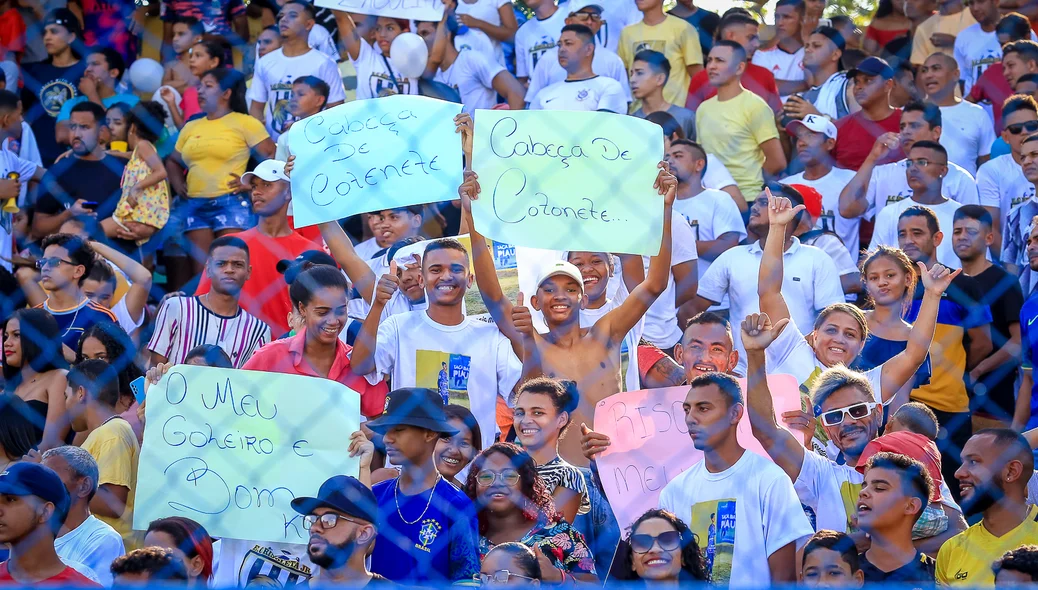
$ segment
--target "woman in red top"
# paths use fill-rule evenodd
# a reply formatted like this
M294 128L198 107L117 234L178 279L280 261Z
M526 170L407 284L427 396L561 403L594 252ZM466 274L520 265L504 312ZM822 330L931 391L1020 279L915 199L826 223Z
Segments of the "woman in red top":
M866 31L863 47L866 52L871 55L880 55L882 48L895 39L902 36L909 34L911 27L911 22L904 14L902 1L880 0L875 14Z
M347 323L348 284L342 273L335 267L320 265L311 268L299 274L289 288L290 301L302 319L305 327L294 336L272 342L257 351L242 368L246 370L262 371L327 378L343 384L361 395L361 412L369 417L381 414L388 389L384 382L372 387L362 376L352 372L349 355L352 349L338 337Z

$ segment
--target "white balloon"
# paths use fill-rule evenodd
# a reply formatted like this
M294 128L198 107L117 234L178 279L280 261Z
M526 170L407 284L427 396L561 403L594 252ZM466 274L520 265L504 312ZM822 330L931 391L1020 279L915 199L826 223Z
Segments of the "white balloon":
M398 35L391 44L389 60L397 76L405 78L419 78L425 71L428 58L428 48L424 39L414 33L406 32Z
M142 58L133 62L129 68L129 78L132 85L135 90L148 94L154 93L161 85L164 72L163 66L154 59L146 58Z

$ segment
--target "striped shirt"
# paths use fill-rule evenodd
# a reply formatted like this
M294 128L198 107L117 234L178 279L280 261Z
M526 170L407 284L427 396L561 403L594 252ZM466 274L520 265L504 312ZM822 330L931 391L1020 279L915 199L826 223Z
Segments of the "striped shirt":
M104 321L117 323L117 318L109 309L88 299L84 299L81 303L71 308L62 310L54 309L49 305L50 299L34 307L48 311L55 319L62 333L61 337L62 343L66 345L73 350L77 350L80 339L84 332L97 323Z
M221 316L204 307L197 296L169 298L161 307L156 318L155 331L148 345L149 350L167 358L170 363L182 363L191 349L202 344L216 344L228 354L235 368L241 368L258 349L272 339L269 327L254 316L240 308L235 316Z

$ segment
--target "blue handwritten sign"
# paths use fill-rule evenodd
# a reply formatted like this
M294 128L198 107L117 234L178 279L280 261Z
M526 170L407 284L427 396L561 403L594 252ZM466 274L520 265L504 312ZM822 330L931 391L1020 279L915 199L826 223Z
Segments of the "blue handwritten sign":
M306 543L309 537L301 518L289 505L294 496L315 496L322 482L336 474L358 475L358 461L348 457L349 435L359 429L360 395L335 381L292 375L180 365L173 368L147 392L146 424L138 471L138 484L135 497L134 528L144 530L153 519L181 515L201 523L212 536L274 542Z
M653 187L663 150L663 138L660 126L638 118L602 112L480 110L476 112L473 145L473 170L478 172L482 194L473 204L473 216L477 229L490 238L513 245L558 250L581 250L650 255L658 254L662 239L663 199Z
M461 112L462 105L420 96L394 95L347 103L294 123L288 135L289 151L297 157L292 176L293 214L297 226L306 226L367 212L456 199L463 171L460 137L456 134L453 118Z

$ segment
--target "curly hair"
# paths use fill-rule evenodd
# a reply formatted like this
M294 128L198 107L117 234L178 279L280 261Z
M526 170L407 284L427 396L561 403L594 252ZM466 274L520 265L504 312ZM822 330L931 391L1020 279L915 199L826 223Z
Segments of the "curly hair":
M126 574L138 574L147 573L149 580L182 581L188 581L185 564L172 550L156 547L147 547L134 550L113 560L110 566L111 573L115 576Z
M625 540L627 547L623 553L622 572L630 577L624 580L639 580L640 576L633 569L633 553L630 549L631 536L637 531L639 526L648 520L655 519L664 520L680 534L681 560L681 571L678 576L683 581L709 581L710 578L699 547L697 537L685 523L673 513L662 509L650 509L637 518L629 528Z
M1030 576L1031 581L1038 581L1038 545L1023 545L1015 549L1005 552L999 560L994 563L992 567L993 571L996 577L1001 570L1014 571Z
M77 348L77 364L86 360L82 351L83 344L87 338L93 338L99 341L105 349L107 356L107 362L119 373L119 389L120 393L127 396L132 395L130 383L145 374L135 362L135 354L136 350L130 338L122 328L116 324L108 321L103 321L89 327L80 338Z
M498 442L490 446L475 458L470 468L465 486L465 493L477 504L480 535L486 536L488 525L484 508L478 505L479 489L477 477L489 456L495 453L505 456L519 475L519 490L525 499L525 505L518 507L529 521L536 521L542 516L549 522L558 522L562 518L556 510L554 500L537 472L535 463L530 455L515 444Z
M904 312L911 300L914 293L916 283L919 279L916 266L901 249L882 245L870 252L866 252L866 257L861 266L861 280L865 290L867 304L875 308L875 303L868 291L867 284L867 275L870 265L880 258L886 258L893 262L906 275L905 284L905 291L901 298Z

